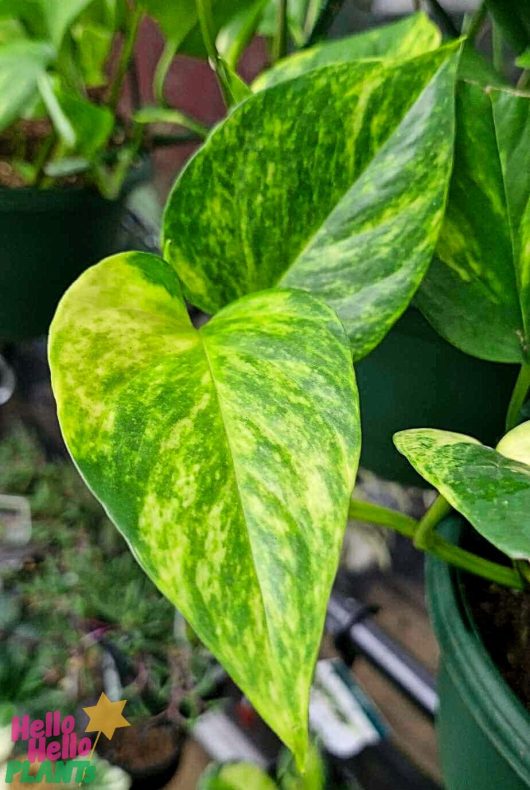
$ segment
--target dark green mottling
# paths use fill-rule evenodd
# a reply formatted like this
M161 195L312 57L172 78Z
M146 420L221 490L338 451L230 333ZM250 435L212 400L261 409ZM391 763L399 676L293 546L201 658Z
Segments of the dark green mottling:
M397 433L394 438L395 445L421 475L442 494L453 507L465 516L480 534L508 556L515 559L530 557L530 466L507 457L492 448L483 445L468 436L434 429L413 429Z
M260 92L243 103L214 132L177 180L166 208L164 223L165 255L178 272L188 300L211 314L243 294L277 285L303 288L323 297L339 313L350 338L355 359L364 356L382 337L407 306L431 259L442 218L452 158L453 124L453 88L457 57L453 45L394 66L372 61L329 66Z
M142 253L125 253L108 259L85 272L63 297L50 330L50 362L61 427L71 453L84 478L127 539L137 559L161 590L182 612L202 640L220 660L273 729L302 761L306 747L308 692L325 616L326 603L335 572L358 460L360 439L357 395L348 341L340 322L330 308L301 290L275 290L253 294L225 308L199 331L190 324L174 270L161 259Z
M530 97L503 90L484 90L475 85L460 83L457 94L457 126L454 171L450 188L448 206L437 249L437 255L416 297L418 306L440 334L463 351L481 358L501 362L523 362L529 359L530 284Z

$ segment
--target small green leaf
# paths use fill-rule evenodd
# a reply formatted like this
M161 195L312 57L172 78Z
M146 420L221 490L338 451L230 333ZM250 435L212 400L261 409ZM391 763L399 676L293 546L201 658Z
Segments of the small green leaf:
M217 50L232 70L236 69L239 59L255 33L264 8L269 0L253 0L255 1L245 5L222 27L217 36L216 42Z
M80 156L90 160L105 148L112 132L114 127L114 116L108 107L97 105L89 101L57 87L56 92L57 99L62 111L69 122L75 134L75 150Z
M106 84L108 78L105 72L105 66L111 51L112 43L114 39L114 30L93 22L83 22L73 26L72 35L76 43L78 60L83 73L85 82L88 87L98 87Z
M530 466L530 421L526 421L513 429L506 434L497 445L497 451L507 457Z
M260 768L255 764L241 762L222 765L214 765L209 767L199 780L198 790L277 790L277 784Z
M0 47L0 131L12 123L37 93L38 78L45 72L46 67L54 57L54 50L48 43L36 41L16 40Z
M402 60L413 57L435 49L440 45L441 37L439 30L423 13L411 15L400 21L365 32L315 46L289 56L282 60L272 68L262 73L254 82L253 89L259 90L299 76L316 68L332 64L351 62L361 59Z
M458 86L455 161L446 214L437 249L437 255L416 297L418 306L439 333L456 346L467 353L492 361L521 363L529 357L530 306L530 97L505 90L484 91L479 86L463 83Z
M516 60L516 65L523 69L530 69L530 45Z
M110 258L85 272L63 297L50 330L50 362L61 427L69 449L81 473L127 540L145 572L183 614L203 642L219 659L265 719L303 764L306 750L309 689L324 622L327 600L336 569L359 452L359 420L357 395L348 342L340 322L329 307L304 292L291 290L261 292L231 304L198 331L191 325L175 273L167 263L149 254L127 253Z
M277 285L308 289L325 299L338 313L350 336L355 359L361 358L380 341L409 303L431 259L443 215L452 159L453 131L453 93L457 56L453 46L427 54L395 67L373 61L327 66L254 95L241 104L214 131L177 180L166 207L163 230L166 257L175 266L190 301L210 314L245 293Z
M530 466L501 454L502 441L497 451L481 444L475 439L461 434L432 429L413 429L397 433L394 437L395 446L410 462L417 472L439 491L454 508L464 515L481 535L512 559L530 558ZM504 447L510 450L508 441Z

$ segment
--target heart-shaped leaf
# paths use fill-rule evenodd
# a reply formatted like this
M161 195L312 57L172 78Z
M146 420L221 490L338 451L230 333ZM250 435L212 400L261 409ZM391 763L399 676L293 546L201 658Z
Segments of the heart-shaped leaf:
M506 437L495 450L466 435L433 429L412 429L397 433L394 437L395 446L410 462L417 472L439 491L452 506L467 518L476 530L500 550L513 559L530 558L530 466L506 455L514 443Z
M306 288L325 299L339 313L351 340L355 360L365 355L379 342L406 307L421 280L432 257L442 219L452 159L453 123L453 80L458 59L453 46L427 54L395 67L373 61L328 66L261 92L244 101L218 126L178 179L166 207L164 222L165 257L175 266L190 301L210 314L245 293L273 286Z
M527 274L530 269L530 96L503 90L483 90L477 85L463 83L458 86L457 99L455 161L446 215L440 236L436 257L416 297L419 307L438 332L461 350L481 358L501 362L524 362L529 358L530 340L530 282Z
M275 66L261 74L253 84L253 90L259 90L299 76L317 68L331 64L351 62L361 59L404 60L435 49L441 44L441 33L423 12L408 16L397 22L351 36L320 44L293 54L278 62Z
M162 592L176 605L211 651L217 656L269 724L302 761L306 746L308 692L324 621L327 599L336 569L359 452L359 418L356 388L347 338L336 315L325 304L300 291L268 291L234 302L198 331L190 323L174 270L160 258L138 252L111 257L84 273L62 299L50 329L50 356L53 386L62 430L71 454L86 481L129 542L137 559Z

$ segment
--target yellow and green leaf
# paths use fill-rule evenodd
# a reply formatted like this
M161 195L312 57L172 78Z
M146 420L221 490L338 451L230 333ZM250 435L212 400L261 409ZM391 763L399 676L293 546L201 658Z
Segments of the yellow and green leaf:
M360 446L358 402L348 340L338 319L329 306L300 290L272 290L250 295L228 306L198 331L191 325L173 267L159 258L143 253L126 253L111 257L85 272L63 297L51 326L49 351L53 385L62 431L71 454L85 480L128 541L135 556L161 591L177 606L206 645L219 659L266 720L302 763L307 745L307 712L309 688L324 621L327 600L337 563Z
M377 345L410 302L430 262L443 216L452 160L453 134L453 92L459 45L451 45L395 66L372 61L327 66L253 95L239 106L216 128L176 182L164 213L164 254L177 271L189 301L211 314L244 294L271 287L304 288L323 298L338 313L350 338L354 359L359 359Z
M336 40L322 43L288 56L260 75L253 83L253 90L259 90L299 76L319 67L333 64L353 62L362 59L393 60L398 61L414 57L437 48L441 42L441 35L439 30L423 12L410 15L399 21L364 32Z
M462 434L433 429L412 429L397 433L394 437L395 446L410 462L417 472L442 494L452 507L464 515L480 534L508 556L514 559L530 558L530 456L528 449L530 442L530 421L506 435L495 449L483 445L475 439Z
M434 261L416 297L418 306L439 333L464 352L492 361L522 363L529 359L530 343L530 96L507 90L492 89L484 90L476 85L462 83L458 85L457 98L455 161L446 214Z

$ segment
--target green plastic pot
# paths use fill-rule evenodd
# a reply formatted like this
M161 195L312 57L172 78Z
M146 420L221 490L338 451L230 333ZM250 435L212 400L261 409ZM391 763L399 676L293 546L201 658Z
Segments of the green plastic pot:
M406 484L426 485L394 447L392 437L396 431L417 427L441 428L471 435L489 445L495 444L503 434L505 415L518 370L516 366L483 361L463 353L441 338L416 309L410 307L376 349L355 366L360 394L363 443L361 464L382 477Z
M530 787L530 714L507 685L481 642L467 604L464 582L467 576L450 568L443 562L429 558L427 565L428 600L433 624L441 651L438 684L440 704L437 720L438 746L445 786L449 790L519 790ZM455 518L450 518L444 525L446 535L452 540L458 540L462 524Z
M121 222L125 209L126 194L141 180L145 179L148 166L143 162L130 176L119 199L111 201L103 198L94 190L86 188L72 188L40 190L32 188L0 189L0 237L2 241L0 252L0 340L16 340L37 337L46 333L59 299L70 284L89 266L120 249Z

